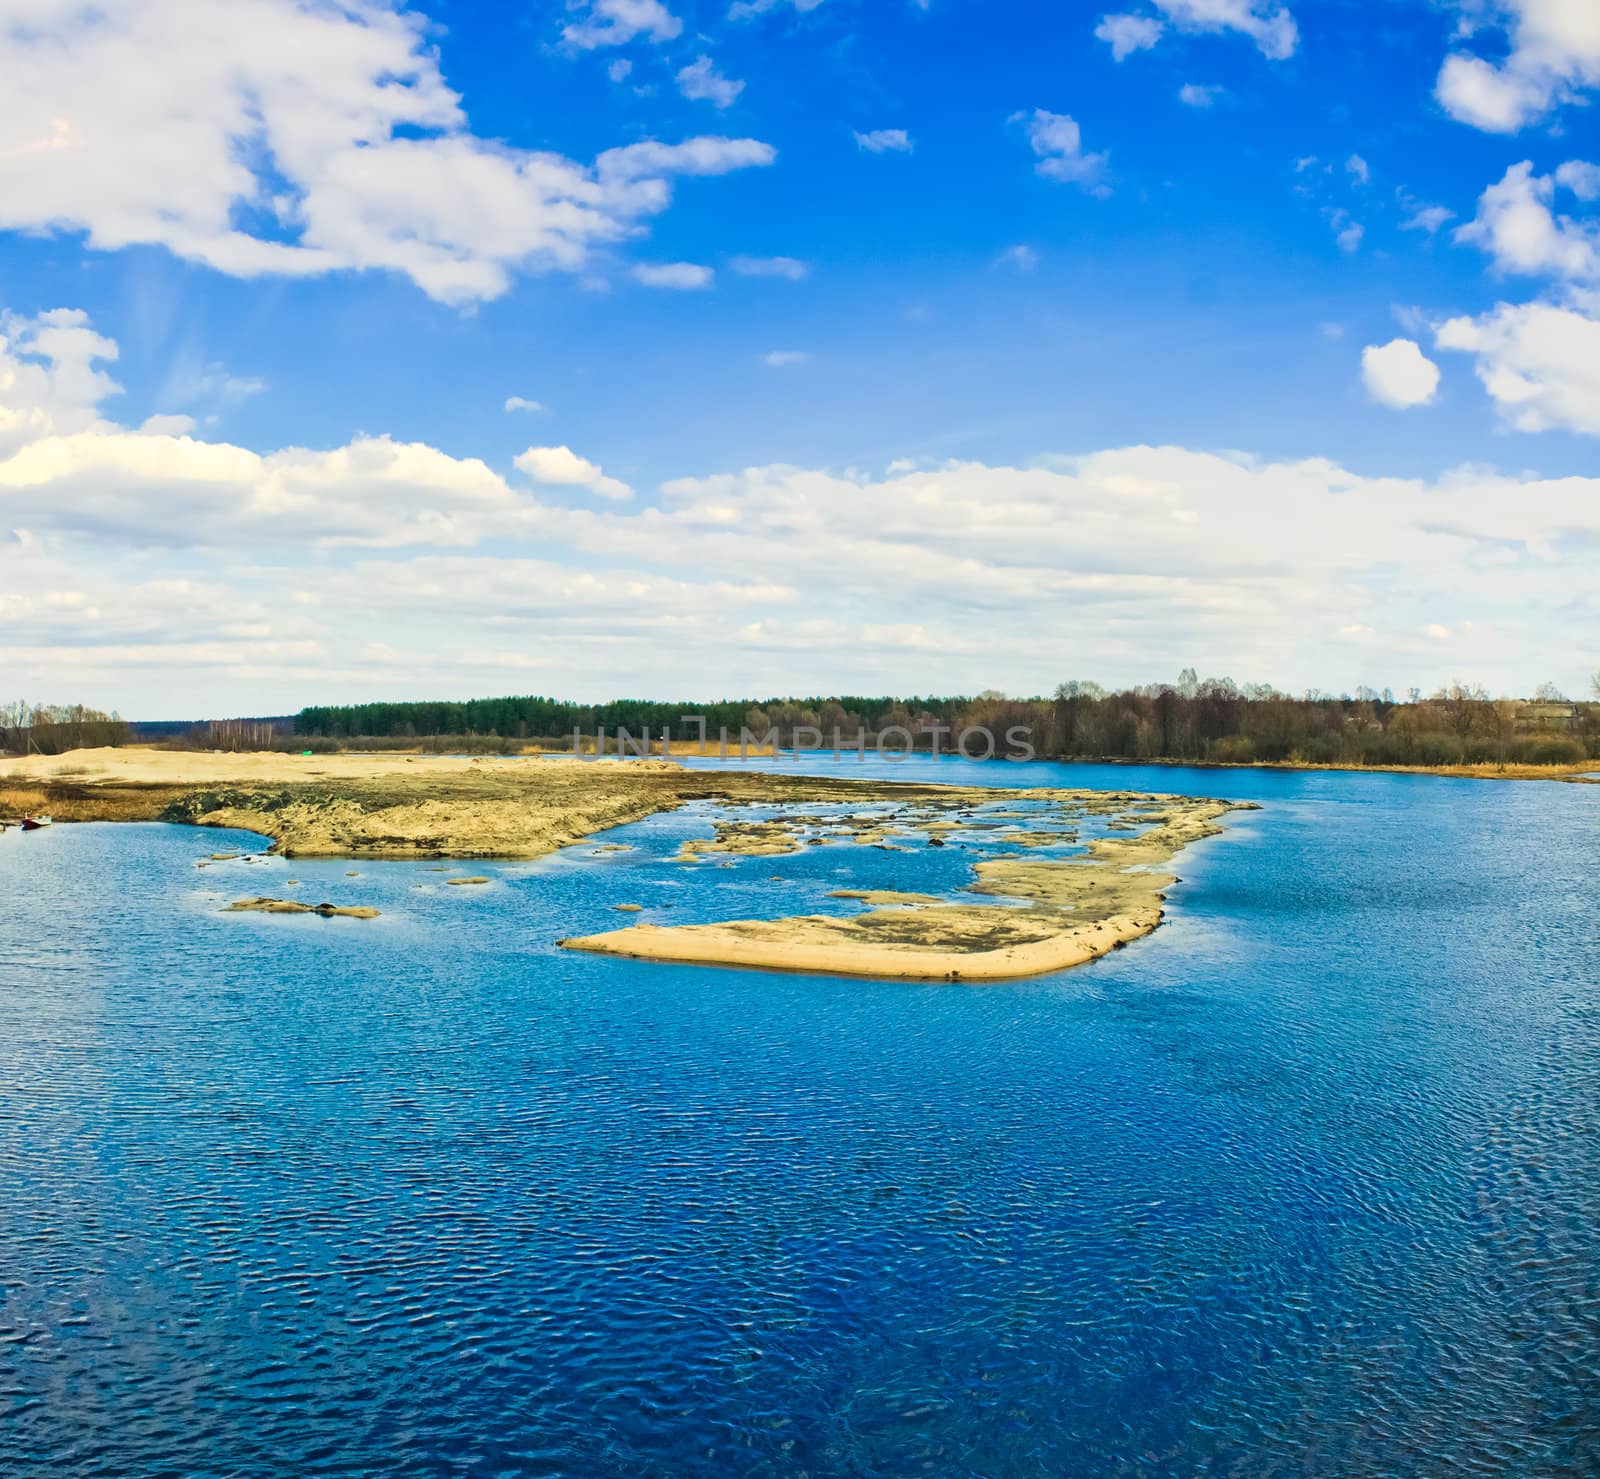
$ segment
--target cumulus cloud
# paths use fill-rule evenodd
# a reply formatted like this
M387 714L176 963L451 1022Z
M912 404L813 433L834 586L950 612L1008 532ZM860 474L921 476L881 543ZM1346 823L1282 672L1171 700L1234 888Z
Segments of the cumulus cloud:
M636 265L632 272L635 279L645 286L680 291L693 291L709 287L714 279L714 270L704 265L685 262L668 263L644 263Z
M1397 338L1382 346L1367 346L1362 353L1362 374L1368 393L1381 404L1398 409L1405 409L1430 403L1436 394L1440 378L1439 367L1423 354L1418 344L1413 340Z
M1501 304L1484 316L1451 318L1437 330L1437 347L1473 354L1477 375L1504 419L1514 428L1531 433L1559 429L1600 437L1600 320L1572 308L1545 303Z
M1588 161L1574 160L1561 164L1554 173L1555 182L1573 193L1579 199L1589 203L1600 198L1600 166Z
M1561 104L1581 100L1584 90L1600 85L1600 9L1589 0L1501 0L1491 6L1457 0L1470 22L1480 22L1508 51L1502 62L1492 62L1470 51L1455 51L1445 59L1436 83L1435 97L1453 118L1487 132L1511 134L1543 118Z
M607 499L629 499L634 492L627 484L605 475L599 465L576 455L566 445L547 447L531 447L516 457L515 466L536 483L559 486L583 488Z
M506 413L520 412L541 412L546 409L541 402L518 395L513 395L506 398L503 408Z
M745 88L743 80L730 79L718 71L709 55L701 55L696 61L680 69L676 74L676 81L680 92L686 99L710 101L717 109L725 109L734 103Z
M1282 60L1292 55L1298 46L1298 33L1295 21L1287 8L1270 0L1152 0L1156 7L1181 28L1202 32L1237 32L1251 39L1263 55L1272 60Z
M560 155L521 149L475 136L415 13L358 0L339 6L307 6L292 0L213 0L200 8L108 0L89 8L70 0L31 0L24 17L0 23L0 66L10 81L0 96L0 229L82 233L100 250L150 243L233 276L313 276L339 270L377 269L404 274L441 303L468 304L503 294L516 271L580 270L594 246L619 240L670 203L672 177L771 162L772 150L752 140L698 140L656 147L653 167L621 174L604 163L630 151L610 151L592 168ZM602 0L593 13L618 27L661 9L651 0Z
M23 688L65 682L87 697L149 713L262 708L440 682L490 691L537 671L540 688L594 698L616 693L948 687L955 659L962 682L1039 691L1054 682L1062 650L1093 650L1108 679L1144 681L1204 647L1216 669L1289 683L1449 681L1461 654L1425 635L1429 625L1470 637L1474 676L1503 687L1523 684L1528 654L1571 683L1595 664L1583 645L1600 608L1587 594L1600 527L1600 479L1504 477L1471 468L1432 479L1366 477L1319 458L1275 462L1174 447L1127 447L1018 464L904 461L881 473L776 465L670 480L644 498L566 445L527 448L509 479L489 463L394 435L266 452L196 436L175 423L137 432L108 419L115 348L79 313L9 321L0 392L12 441L0 450L0 531L0 587L0 669ZM1391 671L1348 666L1351 644L1382 651ZM1011 633L1002 647L972 638L976 629Z
M1036 157L1035 172L1047 179L1076 184L1096 195L1110 194L1106 178L1108 153L1083 153L1080 127L1072 117L1036 108L1031 113L1020 113L1013 116L1013 122L1022 122L1032 150Z
M626 44L640 37L658 43L673 40L682 33L682 22L657 0L589 0L586 13L581 20L563 28L563 40L578 50L590 50Z
M146 547L252 543L334 547L475 544L493 521L515 515L520 502L503 480L478 458L457 459L424 444L399 442L387 437L362 437L329 452L290 448L266 455L228 444L198 441L185 434L101 428L35 439L0 462L0 506L9 525Z
M1224 90L1219 86L1194 84L1190 83L1182 86L1179 91L1179 100L1186 106L1203 109L1210 109Z
M139 429L143 434L186 437L197 429L197 423L193 417L186 414L172 413L156 413L146 418L140 425Z
M1120 61L1135 51L1153 48L1165 33L1168 23L1182 31L1204 33L1236 32L1252 40L1265 57L1278 61L1293 55L1299 41L1296 23L1287 8L1270 0L1150 0L1159 15L1120 13L1104 15L1093 34L1111 46L1114 59Z
M788 256L760 257L740 255L730 260L729 266L737 275L759 278L779 278L791 281L802 281L810 272L809 264L801 260Z
M1530 161L1512 165L1499 182L1482 192L1474 220L1456 231L1456 240L1475 244L1491 256L1497 271L1527 275L1545 275L1577 283L1600 279L1600 233L1595 226L1555 212L1558 187L1564 187L1584 201L1593 197L1584 194L1595 166L1582 161L1567 162L1551 175L1537 176Z
M1163 23L1151 17L1132 14L1106 14L1101 20L1093 34L1111 47L1114 60L1119 62L1135 52L1152 48L1156 45L1164 31Z
M99 366L116 360L119 346L93 329L87 314L79 310L55 309L30 318L8 313L0 314L0 454L49 433L86 430L100 422L100 402L121 392L121 386Z
M863 151L878 154L889 152L910 153L914 151L914 141L905 129L888 128L865 132L855 131L853 136L859 148Z

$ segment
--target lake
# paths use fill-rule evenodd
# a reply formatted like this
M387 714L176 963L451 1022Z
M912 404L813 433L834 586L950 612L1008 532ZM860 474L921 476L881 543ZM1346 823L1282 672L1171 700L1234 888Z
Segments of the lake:
M624 901L665 922L842 909L838 887L951 889L973 860L960 846L905 855L839 848L689 867L665 862L683 838L710 833L705 807L654 818L540 862L462 868L492 882L463 888L423 862L208 861L260 838L158 825L68 825L0 838L0 1469L10 1479L68 1476L951 1475L1567 1475L1600 1470L1600 787L1383 775L846 760L844 775L1213 794L1262 804L1180 859L1167 925L1109 958L1057 976L983 987L866 981L639 962L559 951L555 938L625 925ZM229 899L278 892L293 877L300 898L380 907L374 921L222 914Z

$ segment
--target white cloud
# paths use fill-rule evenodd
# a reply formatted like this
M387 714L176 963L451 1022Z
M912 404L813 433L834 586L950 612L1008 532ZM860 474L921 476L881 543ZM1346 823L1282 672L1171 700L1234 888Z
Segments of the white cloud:
M1162 23L1154 18L1132 14L1106 14L1093 32L1095 36L1110 46L1114 60L1119 62L1135 52L1152 48L1157 44L1164 30Z
M1111 46L1114 58L1119 61L1135 51L1153 48L1164 34L1167 21L1182 31L1204 33L1238 32L1252 40L1265 57L1277 61L1292 56L1298 45L1298 30L1289 10L1274 0L1150 0L1159 16L1124 13L1104 15L1093 34Z
M117 359L118 345L93 330L86 312L57 308L28 319L11 313L0 314L0 455L48 433L84 431L100 423L99 402L121 393L121 386L97 365Z
M1324 213L1335 231L1337 244L1342 252L1352 254L1358 251L1364 238L1365 228L1361 223L1353 221L1348 211L1341 207L1327 208Z
M786 367L808 362L811 357L807 352L790 350L773 350L762 356L762 361L768 366L778 368Z
M1413 340L1397 338L1382 346L1367 346L1362 353L1362 374L1368 393L1381 404L1398 409L1404 409L1426 404L1434 399L1440 379L1440 368L1423 354L1418 344Z
M1097 195L1110 194L1105 179L1109 155L1105 153L1082 153L1080 127L1070 116L1057 114L1044 109L1035 109L1030 113L1013 114L1013 121L1023 121L1031 148L1037 159L1034 171L1045 178L1056 181L1074 183Z
M679 90L686 99L710 101L717 109L725 109L735 102L744 89L745 83L741 80L730 79L719 72L709 56L701 55L696 61L680 69L675 76Z
M860 150L876 154L890 152L911 153L914 149L914 141L905 129L876 129L868 132L855 131L853 135Z
M1321 458L1276 462L1169 447L1128 447L1014 465L905 461L883 474L785 466L671 480L641 499L570 447L528 448L510 480L483 460L378 435L327 450L292 447L266 452L198 438L176 423L134 432L105 418L116 392L102 371L116 351L80 313L35 320L9 320L0 396L11 441L0 450L0 531L0 598L0 669L21 689L62 689L134 712L236 712L401 691L492 692L537 671L541 688L580 697L699 691L712 671L725 691L882 691L962 684L1040 691L1052 686L1063 650L1091 650L1108 681L1148 681L1203 645L1213 669L1292 685L1449 682L1461 658L1424 634L1434 624L1471 643L1472 673L1493 687L1524 687L1529 660L1571 685L1596 665L1592 553L1600 536L1600 478L1507 477L1471 468L1430 479L1366 477ZM1493 321L1440 331L1483 357ZM1356 640L1388 665L1382 672L1345 666ZM1600 403L1574 379L1563 415ZM1553 419L1554 390L1521 404ZM1006 630L1006 644L974 641L974 630Z
M1022 275L1031 275L1037 268L1040 258L1036 249L1025 243L1019 243L1006 248L996 258L994 263L996 267L1008 268Z
M1361 185L1367 184L1370 179L1370 168L1366 160L1358 154L1352 153L1347 160L1345 167L1347 172L1355 183Z
M1178 95L1180 102L1190 107L1204 109L1213 107L1217 98L1225 91L1222 87L1215 85L1203 85L1190 83L1182 85Z
M196 430L197 424L194 418L185 414L157 413L148 417L140 424L139 431L144 434L177 437L187 437Z
M1581 101L1583 90L1600 85L1600 9L1590 0L1499 0L1493 5L1458 0L1469 21L1486 20L1493 29L1505 31L1509 54L1497 65L1471 52L1457 51L1445 59L1434 92L1444 109L1458 120L1488 132L1513 133L1537 121L1564 103Z
M666 178L676 175L714 176L749 167L770 165L777 158L773 147L755 139L735 139L718 136L697 136L673 145L649 140L605 151L596 160L595 173L608 191L615 194L637 193L643 202L667 203Z
M757 257L740 255L731 259L729 265L732 271L741 276L760 278L779 278L791 281L802 281L810 272L809 264L799 259L785 256Z
M234 375L217 362L202 363L187 357L181 357L165 377L158 393L161 400L174 404L190 405L202 402L231 406L267 391L267 382L259 377Z
M620 83L626 80L632 73L634 64L630 59L620 58L611 62L607 68L607 74L612 83Z
M707 266L685 262L668 263L644 263L636 265L633 270L633 277L645 286L682 291L700 290L710 286L714 279L714 270Z
M720 149L724 169L771 161L771 149L752 140L697 141L658 148L656 168L621 176L597 161L595 169L555 154L516 148L474 135L415 13L369 3L309 6L290 0L212 0L200 7L113 0L87 7L70 0L29 0L26 19L0 25L0 68L9 80L0 97L0 229L83 233L100 250L150 243L233 276L313 276L340 270L378 269L404 274L441 303L464 304L495 297L518 271L581 270L593 247L620 239L671 202L671 177ZM614 0L602 9L615 21L644 15L654 0Z
M819 7L824 0L735 0L727 12L729 19L735 21L747 19L766 13L785 3L790 4L798 13L807 13Z
M1572 308L1543 303L1501 304L1485 315L1450 319L1437 330L1437 347L1474 354L1477 375L1507 423L1530 433L1561 429L1600 437L1600 321Z
M582 51L625 44L639 37L658 43L673 40L682 33L682 22L657 0L589 0L588 12L582 20L563 28L563 38L570 45Z
M227 443L203 442L167 431L134 432L110 427L34 439L0 463L0 510L9 525L137 546L290 545L311 547L475 544L492 524L516 517L520 501L501 478L476 458L456 459L423 444L397 442L387 437L362 437L326 453L291 447L265 456Z
M546 409L542 403L536 400L525 398L519 395L513 395L506 398L503 408L506 413L522 412L537 413Z
M1292 55L1298 46L1298 29L1287 7L1269 0L1153 0L1155 6L1181 27L1202 32L1236 31L1251 39L1264 56L1273 60L1282 60Z
M1571 191L1580 200L1590 202L1600 199L1600 166L1588 161L1574 160L1559 165L1554 174L1555 183Z
M631 498L633 491L627 484L605 475L599 465L577 455L563 445L550 447L531 447L516 457L515 466L534 481L540 484L583 488L607 499L622 500Z
M1581 282L1600 278L1600 230L1553 211L1558 185L1586 185L1588 164L1576 161L1547 176L1534 175L1532 163L1524 161L1509 168L1501 181L1482 192L1474 220L1456 231L1456 240L1478 245L1491 256L1498 271L1528 275L1547 275L1568 281Z
M1422 231L1430 236L1434 235L1455 216L1455 212L1442 206L1413 203L1409 208L1409 214L1402 224L1402 229Z
M1430 323L1427 315L1419 306L1395 303L1390 306L1391 315L1399 325L1411 335L1420 336L1429 330Z

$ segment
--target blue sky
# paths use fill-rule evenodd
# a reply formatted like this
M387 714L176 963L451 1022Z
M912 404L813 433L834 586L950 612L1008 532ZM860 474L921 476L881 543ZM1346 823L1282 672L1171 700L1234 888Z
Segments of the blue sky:
M269 710L329 698L540 690L585 697L872 688L1046 691L1068 676L1147 682L1184 666L1292 687L1431 686L1460 677L1517 693L1548 677L1579 690L1600 662L1593 573L1600 528L1600 128L1600 14L1588 0L1137 0L1124 6L895 0L385 6L260 0L106 5L94 20L64 0L27 0L2 31L12 95L0 105L0 307L7 313L0 404L0 662L16 688L149 714Z

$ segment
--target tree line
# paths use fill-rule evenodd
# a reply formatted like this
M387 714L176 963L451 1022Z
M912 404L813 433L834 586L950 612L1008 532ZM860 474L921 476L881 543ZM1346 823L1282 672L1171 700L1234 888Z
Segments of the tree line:
M579 704L535 695L452 702L407 702L312 706L301 710L294 720L295 734L315 738L422 738L449 736L542 740L596 735L603 728L610 736L623 728L636 738L647 728L652 736L686 741L700 738L700 726L689 717L702 717L713 741L724 727L735 740L742 728L763 736L775 728L787 736L798 725L838 725L852 737L862 727L872 732L888 723L905 722L915 715L935 715L947 722L972 700L959 697L898 698L849 696L838 698L696 701L617 700L597 705Z
M1110 691L1091 681L1065 682L1050 697L1010 698L991 690L975 696L851 696L664 702L631 699L590 706L535 695L454 702L392 703L307 707L294 720L295 735L317 741L383 740L458 741L467 748L510 747L513 741L565 743L576 732L700 739L699 715L713 744L724 729L733 743L743 731L787 744L821 734L823 746L905 730L919 749L947 749L962 730L985 728L997 736L1023 726L1041 758L1354 765L1553 764L1600 758L1600 704L1572 703L1547 683L1530 700L1494 699L1483 688L1459 683L1429 695L1360 689L1353 694L1286 694L1264 684L1239 685L1227 678L1202 679L1188 669L1176 681Z
M80 748L123 745L128 742L130 726L114 712L108 713L81 705L53 705L16 701L0 704L0 753L53 755Z

